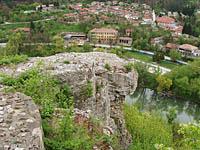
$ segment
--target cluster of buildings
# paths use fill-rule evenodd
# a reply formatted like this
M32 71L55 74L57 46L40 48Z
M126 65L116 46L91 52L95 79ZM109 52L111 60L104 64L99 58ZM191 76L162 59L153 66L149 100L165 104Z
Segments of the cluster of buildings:
M45 5L44 4L36 6L36 11L51 11L55 9L55 8L54 4Z
M132 38L130 36L126 35L122 37L121 35L120 37L118 31L112 28L94 28L87 35L83 33L72 32L64 33L64 38L67 44L68 43L76 43L81 45L88 41L94 43L103 44L114 45L116 44L124 46L131 46L132 44ZM127 33L129 33L128 31Z
M168 30L172 32L174 36L178 36L182 35L183 27L182 25L178 24L174 18L166 16L161 16L163 17L157 17L156 20L157 25L162 28Z
M197 47L190 44L185 44L179 45L171 43L167 43L165 47L166 51L175 50L179 51L183 56L194 57L199 57L200 55L200 49Z
M83 33L71 32L63 33L66 43L75 43L79 45L83 45L85 42L89 42L97 44L117 45L126 46L131 46L132 44L132 38L131 36L133 31L130 29L126 29L125 34L124 36L120 36L119 32L115 29L111 28L95 28L91 30L90 30L88 34L89 35L87 35ZM188 44L179 45L171 43L167 43L164 48L166 51L175 50L179 51L183 56L194 57L199 57L200 55L200 51L198 47ZM159 38L157 41L163 40Z
M121 2L113 1L114 2L107 1L109 2L93 2L90 4L84 7L81 3L74 4L69 6L70 9L76 11L73 13L65 14L64 17L73 22L79 22L81 19L86 20L88 19L90 15L94 15L95 14L101 16L103 13L104 17L100 18L100 20L108 20L108 14L110 15L111 14L117 16L117 18L122 18L133 25L137 26L142 25L150 25L154 27L157 25L162 28L168 30L172 32L173 36L179 36L182 34L183 26L178 23L175 18L173 14L166 15L161 17L157 17L154 11L149 5L143 4L139 4L135 3L129 4Z
M119 18L127 19L126 20L127 22L132 23L136 25L139 25L140 23L147 24L151 24L153 21L153 11L152 11L150 6L146 5L147 4L140 5L136 3L132 3L131 5L127 4L128 3L114 1L102 2L95 2L95 1L85 7L80 3L79 3L72 5L69 6L70 9L76 11L73 13L64 15L64 17L74 17L75 19L75 20L81 16L87 16L97 14L95 15L100 15L104 14L105 15L110 14L115 15ZM144 11L139 11L142 10Z
M124 21L134 26L147 25L157 30L157 27L170 31L172 34L173 38L177 38L182 35L183 27L175 18L176 18L178 14L174 13L162 14L162 16L157 16L150 6L145 4L140 4L136 3L128 4L124 2L113 1L99 2L95 1L90 4L84 4L78 3L67 6L71 11L71 12L63 15L60 20L61 21L69 23L77 23L83 21L90 21L91 19L98 18L99 22L104 21L110 22L114 22L113 18L118 19L118 21L122 23ZM85 42L89 42L101 44L117 45L128 46L132 46L132 35L133 29L126 29L124 34L122 36L116 29L110 28L95 28L90 30L88 34L83 33L71 32L63 33L62 35L67 43L71 43L84 44ZM186 56L200 56L200 52L199 48L192 45L188 44L179 45L170 43L165 44L163 37L156 37L151 40L151 44L160 46L160 48L170 51L171 49L175 49L181 53ZM55 9L55 6L52 4L48 5L40 5L36 7L36 11L50 11ZM30 30L31 29L27 28L18 28L13 31L16 32L21 31L29 34Z

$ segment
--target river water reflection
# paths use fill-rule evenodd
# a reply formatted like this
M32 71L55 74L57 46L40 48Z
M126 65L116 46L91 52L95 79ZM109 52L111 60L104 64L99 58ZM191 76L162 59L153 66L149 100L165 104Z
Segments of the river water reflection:
M145 111L156 112L160 113L164 118L166 118L166 114L169 109L169 108L176 107L177 109L177 115L176 122L183 123L187 123L196 121L200 120L200 105L198 105L189 101L182 100L178 100L173 98L164 98L156 95L154 91L149 89L137 89L134 94L126 97L126 103L131 104L129 105L133 104L137 105L141 111Z

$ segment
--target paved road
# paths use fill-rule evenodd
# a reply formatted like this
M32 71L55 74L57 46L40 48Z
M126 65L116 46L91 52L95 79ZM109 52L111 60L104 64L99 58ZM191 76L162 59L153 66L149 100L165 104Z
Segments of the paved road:
M6 43L0 43L0 47L6 47Z
M28 22L6 22L2 24L0 24L0 25L4 26L2 25L11 25L22 24L26 24L30 23L30 21ZM43 22L53 20L56 18L48 18L46 19L45 19L33 21L35 23L39 22Z
M132 51L133 50L138 52L141 53L153 56L155 54L152 52L143 50L139 50L133 49L130 47L123 47L124 50ZM95 47L111 48L122 48L119 46L113 46L102 44L96 44ZM179 60L175 61L178 62L180 64L186 65L189 63ZM164 60L165 58L165 60L172 61L170 57L166 56L165 56ZM93 43L92 45L94 45Z
M166 73L171 72L171 69L165 68L166 67L161 67L161 66L150 63L147 63L137 59L132 59L134 58L128 60L131 62L136 63L140 62L138 63L142 63L148 66L149 70L147 70L151 73L160 72L161 74L165 74Z

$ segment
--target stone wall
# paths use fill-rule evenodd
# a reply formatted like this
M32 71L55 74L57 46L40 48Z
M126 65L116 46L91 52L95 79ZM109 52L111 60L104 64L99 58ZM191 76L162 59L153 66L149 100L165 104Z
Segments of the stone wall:
M39 112L36 105L32 102L31 98L24 95L25 94L17 93L12 94L14 93L7 94L0 92L0 150L28 150L26 149L33 150L44 150L44 148L42 138L41 120Z

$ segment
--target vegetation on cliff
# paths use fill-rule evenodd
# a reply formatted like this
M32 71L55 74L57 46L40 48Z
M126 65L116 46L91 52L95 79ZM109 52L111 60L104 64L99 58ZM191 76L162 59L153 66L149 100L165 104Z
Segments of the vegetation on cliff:
M126 123L127 128L128 130L131 134L133 139L133 143L130 145L129 150L142 150L146 149L151 150L186 150L195 150L200 148L200 143L199 139L200 135L200 124L198 123L184 124L177 124L171 120L174 120L174 115L173 111L170 111L168 115L167 120L161 119L159 114L154 112L140 112L138 108L135 106L131 106L125 105L124 108L124 112Z
M38 69L34 68L23 73L16 77L0 74L0 83L9 87L5 88L6 92L11 92L18 91L32 97L35 103L39 106L43 124L44 136L45 134L44 140L45 148L48 150L64 150L68 149L73 150L91 150L96 144L106 147L110 145L119 147L118 140L115 135L111 136L104 134L101 126L99 121L92 120L92 118L85 123L78 124L74 121L73 104L73 97L72 92L69 86L65 84L64 85L58 80L54 77L45 72L41 73L41 67L42 66L38 65ZM89 98L92 94L92 89L91 82L88 82L85 93ZM56 116L55 114L59 114L61 117Z
M130 150L151 149L155 149L155 145L156 143L160 144L169 145L167 146L172 145L173 138L172 129L170 125L157 116L153 115L152 115L149 113L143 113L139 112L137 108L133 106L127 106L127 104L124 108L125 120L126 120L127 128L131 134L133 139L133 142L131 146L130 145Z

